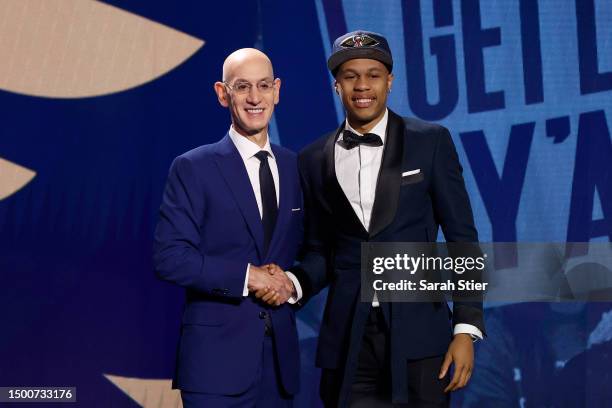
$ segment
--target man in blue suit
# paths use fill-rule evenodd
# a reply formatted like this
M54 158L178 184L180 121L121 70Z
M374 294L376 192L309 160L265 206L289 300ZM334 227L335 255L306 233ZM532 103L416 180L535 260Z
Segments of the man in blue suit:
M335 88L346 111L346 119L337 130L332 131L305 148L298 158L306 212L305 256L301 263L291 269L297 277L305 300L329 284L327 303L320 331L316 362L322 368L321 397L327 407L448 407L449 392L465 386L469 380L473 364L473 338L482 338L484 331L481 302L454 302L453 314L443 302L405 303L383 303L375 295L368 303L359 300L361 281L361 243L366 242L434 242L440 226L447 241L477 242L478 238L456 151L448 130L441 126L399 116L386 107L387 95L391 90L393 60L386 39L377 33L358 31L343 35L335 41L328 67L335 79ZM452 380L449 373L451 363L455 366Z
M176 158L171 167L160 210L160 216L155 233L154 262L156 273L162 279L186 288L186 299L173 386L180 389L184 407L289 407L299 386L299 354L294 312L289 304L295 294L291 276L270 271L266 265L273 263L285 269L292 265L302 238L302 198L295 154L279 146L271 145L268 136L268 123L279 98L280 80L274 78L271 62L266 55L256 49L241 49L228 56L223 67L223 81L214 84L219 103L230 110L232 123L228 133L217 143L201 146ZM270 290L265 298L272 306L258 300L252 292Z

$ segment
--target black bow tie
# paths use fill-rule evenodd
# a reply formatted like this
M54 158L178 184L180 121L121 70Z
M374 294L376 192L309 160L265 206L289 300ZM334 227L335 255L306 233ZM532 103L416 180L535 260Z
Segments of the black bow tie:
M383 144L382 139L378 135L371 133L367 133L361 136L349 130L343 130L343 143L346 149L351 149L355 147L360 144L371 146L382 146Z

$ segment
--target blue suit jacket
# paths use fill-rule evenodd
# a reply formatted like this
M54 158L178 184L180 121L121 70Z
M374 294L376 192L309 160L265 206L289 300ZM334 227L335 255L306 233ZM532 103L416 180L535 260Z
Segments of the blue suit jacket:
M260 362L264 335L264 322L259 313L267 309L271 315L282 382L286 391L291 394L297 392L299 385L299 354L294 312L288 304L275 308L269 308L255 301L252 296L243 297L243 292L247 263L258 265L273 262L286 269L292 265L302 238L303 207L295 154L279 146L272 146L279 172L279 209L276 227L267 253L263 253L263 228L255 197L243 162L228 134L217 143L199 147L176 158L171 167L160 210L160 218L155 232L154 261L156 273L162 279L186 288L186 304L183 316L176 371L173 386L185 391L230 394L243 392L254 382Z

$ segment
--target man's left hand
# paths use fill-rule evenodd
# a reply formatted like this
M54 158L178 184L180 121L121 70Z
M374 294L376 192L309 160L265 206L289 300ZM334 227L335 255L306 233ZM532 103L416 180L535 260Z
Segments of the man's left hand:
M474 351L473 340L469 334L461 333L455 335L453 340L450 345L446 354L440 371L439 378L440 379L447 375L451 364L454 364L454 374L449 384L443 392L455 391L466 386L472 374L474 362Z
M265 288L260 289L255 292L255 296L264 302L275 306L279 306L287 301L290 297L295 296L295 289L292 281L288 278L283 270L277 264L270 264L262 266L262 267L267 269L269 274L282 281L283 283L279 289Z

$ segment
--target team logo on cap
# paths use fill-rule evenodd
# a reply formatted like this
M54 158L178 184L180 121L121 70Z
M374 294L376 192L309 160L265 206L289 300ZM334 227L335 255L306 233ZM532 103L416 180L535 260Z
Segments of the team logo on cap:
M348 38L343 41L340 45L342 47L349 48L369 46L375 46L379 44L375 39L366 34L359 34Z

